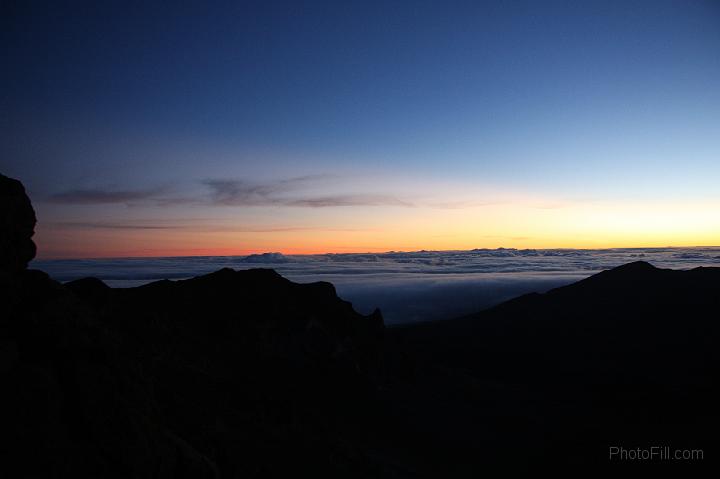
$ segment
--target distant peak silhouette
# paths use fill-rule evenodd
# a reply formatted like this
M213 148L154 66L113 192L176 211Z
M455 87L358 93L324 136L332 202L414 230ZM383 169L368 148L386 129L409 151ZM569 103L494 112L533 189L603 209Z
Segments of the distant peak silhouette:
M646 272L659 269L646 261L635 261L618 266L609 270L616 274L624 274L640 272Z

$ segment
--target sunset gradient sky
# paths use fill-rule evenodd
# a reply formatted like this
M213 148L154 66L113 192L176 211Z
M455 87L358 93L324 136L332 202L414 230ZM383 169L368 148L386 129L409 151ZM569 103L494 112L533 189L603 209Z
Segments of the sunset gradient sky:
M719 245L720 233L720 4L715 1L629 1L387 2L113 2L13 2L3 7L1 36L5 71L0 80L0 172L24 181L37 211L39 256L44 258L246 254L265 251L301 253L501 247L545 248Z

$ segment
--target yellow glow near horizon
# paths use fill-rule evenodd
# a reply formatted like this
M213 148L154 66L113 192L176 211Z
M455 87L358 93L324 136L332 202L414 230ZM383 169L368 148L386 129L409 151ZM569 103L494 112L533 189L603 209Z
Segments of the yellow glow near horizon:
M232 227L215 228L143 229L99 229L79 230L66 227L39 224L36 238L40 258L73 258L154 256L234 255L273 251L294 254L436 250L508 247L525 248L592 248L720 245L720 205L716 202L694 203L614 203L610 202L544 203L526 199L475 207L451 209L415 208L338 208L333 211L314 212L316 225L322 219L322 224L313 228L279 228L263 232L233 231Z

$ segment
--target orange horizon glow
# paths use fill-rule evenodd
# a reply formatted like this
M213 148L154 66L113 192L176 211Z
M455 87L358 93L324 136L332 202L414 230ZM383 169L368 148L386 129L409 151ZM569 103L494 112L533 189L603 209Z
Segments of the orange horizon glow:
M305 256L335 254L372 254L395 253L409 253L423 251L439 252L454 251L469 251L473 249L486 249L493 250L502 248L509 249L567 250L639 249L664 248L674 249L689 248L720 248L720 244L713 245L693 244L669 244L620 246L576 247L531 247L499 246L492 247L484 246L479 246L472 248L433 249L425 248L389 249L381 249L361 250L351 249L331 251L323 250L309 250L301 249L297 250L273 251L261 249L237 250L216 249L181 251L176 252L170 251L164 253L149 251L139 251L120 256L96 256L92 255L84 256L79 255L65 256L39 255L34 259L43 261L48 260L66 260L79 259L92 260L146 258L179 257L238 257L266 253L279 253L284 255Z
M386 208L330 209L305 215L307 227L284 227L277 223L267 231L234 229L234 218L219 218L213 223L179 225L171 229L81 229L65 226L39 223L35 238L40 259L102 258L177 256L239 256L267 252L279 252L285 254L369 253L429 250L442 251L480 248L581 249L677 247L720 245L720 205L714 202L692 203L559 203L549 207L537 207L538 202L517 201L475 207L450 209L414 208Z

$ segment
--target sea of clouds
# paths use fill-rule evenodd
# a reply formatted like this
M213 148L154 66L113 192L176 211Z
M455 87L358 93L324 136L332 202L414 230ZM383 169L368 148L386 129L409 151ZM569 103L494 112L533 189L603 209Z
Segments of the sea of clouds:
M303 255L283 255L277 252L246 256L133 258L65 260L35 260L30 267L43 270L59 281L67 281L90 276L100 278L113 287L130 287L161 279L181 279L211 272L224 267L236 269L272 268L295 282L329 281L334 284L340 297L351 302L358 312L367 314L379 306L388 325L451 318L475 312L516 296L531 292L541 292L579 280L600 271L633 261L643 260L662 268L685 269L701 266L720 266L720 247L692 248L650 248L581 250L573 249L478 249L466 251L434 251Z

